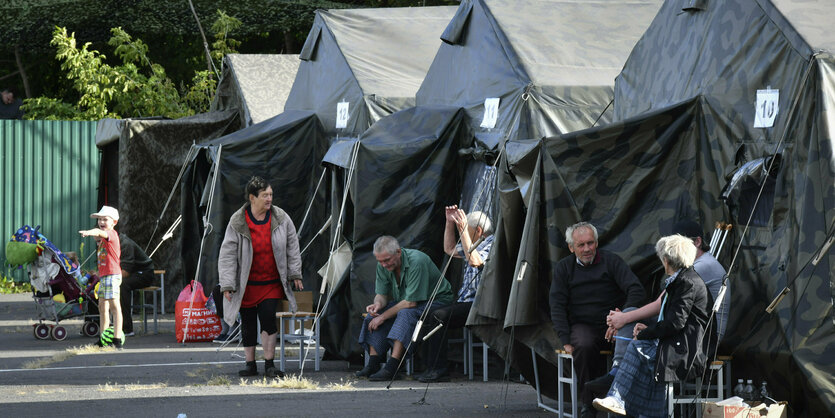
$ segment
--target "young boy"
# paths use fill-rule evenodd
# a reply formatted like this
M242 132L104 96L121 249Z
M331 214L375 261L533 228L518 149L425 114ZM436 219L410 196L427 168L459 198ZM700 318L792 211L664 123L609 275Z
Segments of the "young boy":
M122 330L123 321L119 297L120 297L121 273L120 258L121 254L119 237L114 228L118 221L119 217L118 211L114 208L109 206L103 206L99 212L90 215L97 220L98 228L79 231L82 237L93 236L97 242L98 274L100 278L99 288L97 294L99 305L101 333L99 345L104 346L112 345L120 349L124 341L124 334ZM106 332L110 325L110 316L111 312L113 316L114 328L112 342L108 340Z

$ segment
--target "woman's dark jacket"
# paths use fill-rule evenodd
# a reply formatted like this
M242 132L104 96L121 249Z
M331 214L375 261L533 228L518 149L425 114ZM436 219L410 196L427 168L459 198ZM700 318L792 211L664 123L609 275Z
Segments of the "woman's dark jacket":
M668 382L684 380L689 377L700 376L705 368L707 357L703 341L712 303L712 298L700 276L691 267L681 270L676 278L666 287L667 300L663 307L663 320L642 330L636 338L641 339L659 339L655 377L657 382Z

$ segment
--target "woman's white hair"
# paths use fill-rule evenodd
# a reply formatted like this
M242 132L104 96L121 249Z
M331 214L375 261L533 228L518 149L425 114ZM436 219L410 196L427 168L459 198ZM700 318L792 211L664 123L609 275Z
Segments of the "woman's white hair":
M468 226L475 228L480 227L484 236L488 236L493 233L492 228L492 223L490 219L487 214L481 211L473 211L467 215L467 222Z
M695 260L697 251L692 239L677 234L660 238L656 245L656 252L660 260L665 260L670 268L674 270L691 267Z

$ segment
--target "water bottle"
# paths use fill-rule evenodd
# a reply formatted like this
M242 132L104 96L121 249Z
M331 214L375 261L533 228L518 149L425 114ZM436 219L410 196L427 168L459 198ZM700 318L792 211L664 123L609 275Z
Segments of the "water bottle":
M743 381L743 379L738 379L738 381L736 385L733 390L733 395L744 399L745 397L744 391L745 389Z
M748 401L752 401L757 400L756 397L757 394L753 385L753 381L752 379L748 379L746 383L744 391L746 396L742 397Z
M762 384L760 390L760 396L762 401L765 402L769 399L770 399L770 396L768 392L767 387L766 381L762 381Z

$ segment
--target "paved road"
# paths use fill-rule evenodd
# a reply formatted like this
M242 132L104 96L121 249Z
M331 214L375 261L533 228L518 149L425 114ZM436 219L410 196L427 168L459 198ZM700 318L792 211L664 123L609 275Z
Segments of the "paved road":
M428 385L409 379L395 381L388 390L386 384L355 379L348 363L343 361L323 361L320 372L307 365L302 376L316 385L314 389L287 389L264 383L263 378L243 380L236 373L242 365L240 349L229 348L218 352L218 344L204 343L177 344L173 334L173 315L169 314L160 323L160 334L143 334L129 339L122 351L80 349L94 340L80 335L81 320L62 321L70 333L65 341L35 340L31 328L37 313L30 295L0 295L0 415L10 417L66 416L175 417L182 412L190 417L239 416L374 416L391 413L401 416L432 415L552 416L536 407L535 392L529 385L492 380L488 382L470 381L460 375L453 375L452 382ZM288 364L288 372L298 373L297 362ZM136 330L142 330L136 318Z

